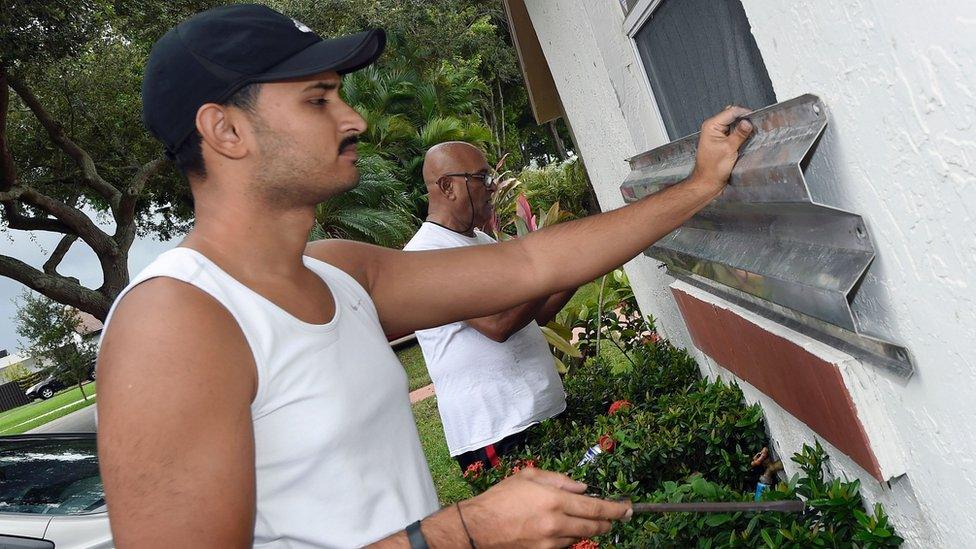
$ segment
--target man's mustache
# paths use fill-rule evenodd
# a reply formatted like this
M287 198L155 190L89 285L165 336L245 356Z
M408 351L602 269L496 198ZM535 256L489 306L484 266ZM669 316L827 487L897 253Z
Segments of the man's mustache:
M349 147L357 144L359 140L359 135L352 135L354 136L349 136L341 140L338 148L340 154Z

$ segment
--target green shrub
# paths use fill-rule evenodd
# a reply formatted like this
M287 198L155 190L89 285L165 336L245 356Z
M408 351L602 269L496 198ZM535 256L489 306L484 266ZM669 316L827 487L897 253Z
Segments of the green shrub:
M565 381L568 405L567 411L534 427L521 454L504 459L498 468L474 470L464 475L477 493L484 490L520 468L531 466L562 472L588 484L590 494L649 502L744 501L752 499L760 471L751 466L751 456L767 444L761 407L745 405L739 386L702 379L693 358L665 341L657 340L629 349L631 370L614 373L602 359L591 359L573 371ZM870 515L865 512L858 481L827 478L823 470L827 457L818 442L792 457L802 473L765 491L765 500L805 499L809 510L803 514L767 513L671 513L640 516L596 540L607 547L893 547L902 544L879 504ZM578 465L588 448L598 444L606 450L589 463Z
M615 547L733 547L806 548L810 547L863 548L897 547L904 541L895 534L880 504L876 505L872 514L864 513L858 482L838 479L825 480L822 467L827 458L820 445L806 446L792 458L800 467L802 473L771 488L764 495L765 500L790 500L801 496L807 501L808 509L804 514L770 513L723 513L709 514L669 513L639 517L630 523L619 525L605 538L618 541ZM752 498L752 494L732 489L727 486L707 481L699 475L694 475L681 482L666 482L645 500L653 502L725 501L746 501Z
M576 159L560 163L556 163L540 168L527 168L521 171L518 178L534 212L540 210L547 211L554 203L559 202L561 209L568 211L575 218L587 216L588 190L588 178L581 162Z
M750 457L764 445L766 438L759 406L742 406L742 394L737 386L699 380L687 384L678 375L673 383L654 370L651 375L642 380L640 375L619 376L631 380L617 387L617 399L633 402L633 407L607 415L608 402L593 419L587 420L576 412L544 422L532 434L525 457L534 457L543 468L567 472L600 493L631 496L654 491L666 480L684 478L696 472L746 491L754 486L756 478L750 467ZM614 451L600 455L592 464L576 467L585 452L605 435L613 439ZM665 380L659 388L646 381L651 379Z

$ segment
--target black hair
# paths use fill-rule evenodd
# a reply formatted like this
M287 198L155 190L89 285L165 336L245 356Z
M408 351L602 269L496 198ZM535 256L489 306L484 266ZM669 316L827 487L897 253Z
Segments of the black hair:
M194 130L175 153L174 162L178 170L187 178L192 174L202 178L206 176L206 171L201 147L202 137L198 131ZM220 105L236 107L249 113L253 113L261 83L253 83L244 86Z

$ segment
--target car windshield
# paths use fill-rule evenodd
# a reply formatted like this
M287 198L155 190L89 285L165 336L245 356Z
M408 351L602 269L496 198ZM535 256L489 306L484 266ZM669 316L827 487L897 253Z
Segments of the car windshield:
M53 438L25 438L0 439L0 512L29 513L59 515L72 515L93 511L104 505L104 491L98 468L95 438Z

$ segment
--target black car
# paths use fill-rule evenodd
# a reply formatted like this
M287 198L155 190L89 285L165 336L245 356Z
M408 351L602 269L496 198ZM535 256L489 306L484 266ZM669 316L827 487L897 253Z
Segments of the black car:
M41 399L45 400L52 397L58 391L64 389L66 385L52 374L43 380L33 385L26 390L25 394L29 400ZM96 372L94 362L90 369L87 377L90 381L94 381L96 377Z

